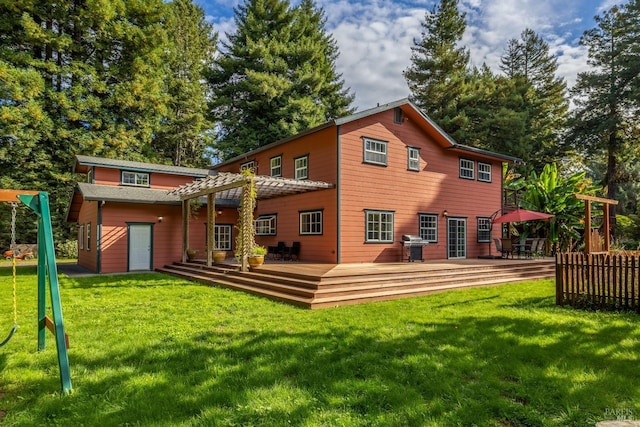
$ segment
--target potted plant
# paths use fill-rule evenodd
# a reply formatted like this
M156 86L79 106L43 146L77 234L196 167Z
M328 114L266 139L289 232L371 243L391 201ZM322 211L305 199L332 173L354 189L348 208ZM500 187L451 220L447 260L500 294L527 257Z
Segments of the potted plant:
M187 256L189 260L194 260L197 255L197 253L198 251L194 249L188 248L187 251Z
M252 249L249 257L248 258L249 265L253 268L258 267L264 263L264 258L267 253L267 249L263 246L255 245Z
M226 251L222 250L214 250L213 253L213 259L215 263L222 263L225 261L226 257Z

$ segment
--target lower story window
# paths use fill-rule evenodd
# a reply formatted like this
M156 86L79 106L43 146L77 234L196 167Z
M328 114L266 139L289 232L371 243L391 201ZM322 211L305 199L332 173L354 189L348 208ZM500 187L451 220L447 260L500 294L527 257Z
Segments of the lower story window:
M300 212L300 235L318 235L322 234L323 230L323 211L308 211L306 212Z
M491 242L491 219L486 217L477 217L477 236L478 234L477 241L480 242Z
M227 251L232 249L231 247L232 235L231 237L232 230L231 225L215 225L215 250L223 250Z
M386 211L371 211L365 211L366 221L366 231L365 242L393 242L394 212Z
M438 241L438 230L437 226L438 216L435 214L419 214L419 234L422 239L434 243Z
M276 217L275 213L270 215L262 215L258 217L255 221L255 229L256 235L276 235Z

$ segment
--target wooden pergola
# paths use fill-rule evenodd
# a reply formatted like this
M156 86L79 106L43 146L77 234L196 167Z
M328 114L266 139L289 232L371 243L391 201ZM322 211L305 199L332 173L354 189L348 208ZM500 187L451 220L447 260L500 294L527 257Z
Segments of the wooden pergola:
M594 249L601 249L594 247L593 237L591 231L591 203L594 202L603 204L603 223L604 237L603 252L608 252L610 249L610 231L609 208L610 205L617 205L618 201L611 199L602 198L579 194L575 194L576 199L585 200L585 232L584 236L585 246L585 252L589 254L598 252L602 252Z
M207 259L207 266L211 266L213 262L213 251L215 247L215 199L240 200L252 180L256 193L256 200L267 199L292 195L318 190L334 188L333 184L325 182L256 175L252 176L223 172L181 186L171 191L170 194L178 195L182 202L182 217L183 227L182 250L182 261L186 263L189 244L189 236L190 200L207 196L207 241L206 245ZM248 209L243 205L240 214L241 221L253 221L253 206ZM241 270L246 272L248 268L246 256L241 261ZM243 236L243 241L249 241L248 236ZM241 227L242 231L247 227Z

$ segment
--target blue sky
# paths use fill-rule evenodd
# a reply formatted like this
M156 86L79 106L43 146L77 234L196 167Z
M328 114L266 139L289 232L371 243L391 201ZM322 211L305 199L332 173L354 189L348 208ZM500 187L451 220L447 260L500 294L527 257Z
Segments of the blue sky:
M409 96L409 91L402 73L410 64L411 47L414 39L421 37L421 24L424 20L425 12L433 8L436 0L316 0L316 4L324 9L327 18L326 30L332 34L338 45L340 52L336 65L345 82L355 95L354 106L361 110ZM470 49L472 64L480 66L484 61L495 71L509 39L518 38L525 28L531 28L544 38L558 59L558 72L571 87L575 82L577 73L586 69L587 51L577 43L583 32L595 26L593 17L621 1L609 0L459 0L459 9L467 14L467 27L462 43ZM205 11L208 20L213 23L221 38L234 31L233 8L242 1L236 0L195 0Z

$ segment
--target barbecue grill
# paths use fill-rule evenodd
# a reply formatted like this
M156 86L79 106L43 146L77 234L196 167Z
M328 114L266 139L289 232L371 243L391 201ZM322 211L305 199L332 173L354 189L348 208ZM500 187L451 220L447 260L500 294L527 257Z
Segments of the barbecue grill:
M422 252L423 247L428 245L429 242L416 235L403 235L401 243L404 247L408 262L419 261L423 262L424 260Z

